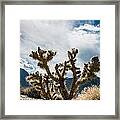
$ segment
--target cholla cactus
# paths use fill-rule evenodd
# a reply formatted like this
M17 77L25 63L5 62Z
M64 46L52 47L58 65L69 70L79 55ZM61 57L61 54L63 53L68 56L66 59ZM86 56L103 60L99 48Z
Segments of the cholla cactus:
M27 77L27 80L36 91L40 91L39 92L40 97L47 100L60 99L66 100L70 100L74 98L78 95L79 91L78 87L79 89L80 84L84 83L89 80L90 80L97 76L94 74L100 70L100 64L99 60L97 56L92 58L91 61L84 65L83 71L80 70L80 68L76 67L75 63L76 61L76 56L78 52L78 49L73 48L71 51L68 51L68 60L63 63L60 63L56 64L54 68L55 68L54 71L50 71L49 67L48 62L53 59L53 58L56 54L57 53L50 50L46 51L39 48L41 47L38 47L38 50L34 52L32 50L32 53L30 55L33 59L38 61L38 66L46 71L46 74L41 74L38 72L37 72L33 74L29 74L31 75ZM66 73L69 71L71 71L73 75L73 79L71 88L72 89L68 90L65 84ZM53 97L54 95L55 93L57 97L55 98Z

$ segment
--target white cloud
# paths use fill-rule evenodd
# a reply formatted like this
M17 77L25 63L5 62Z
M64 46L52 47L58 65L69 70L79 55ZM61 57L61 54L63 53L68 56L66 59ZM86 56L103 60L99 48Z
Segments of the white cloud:
M81 30L77 31L75 31L71 32L71 33L68 38L68 41L71 47L79 48L81 50L87 48L94 48L95 45L98 44L99 40L98 42L96 34L91 34L83 33L83 31ZM81 34L82 33L84 34Z
M88 24L85 24L77 28L75 28L76 31L83 30L87 30L96 32L94 31L100 31L100 29L99 25L97 26L92 25Z

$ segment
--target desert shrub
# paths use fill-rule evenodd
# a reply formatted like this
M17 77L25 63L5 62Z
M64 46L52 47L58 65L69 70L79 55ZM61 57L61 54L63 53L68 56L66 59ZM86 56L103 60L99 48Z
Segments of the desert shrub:
M85 87L83 91L82 89L81 95L80 93L79 96L75 99L80 100L100 100L100 87L96 86L91 86L93 87Z

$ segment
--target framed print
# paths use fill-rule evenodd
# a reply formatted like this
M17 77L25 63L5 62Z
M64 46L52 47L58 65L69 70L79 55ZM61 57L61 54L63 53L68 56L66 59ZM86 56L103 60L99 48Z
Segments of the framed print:
M2 10L1 17L2 21L1 28L1 50L2 54L1 59L2 66L1 67L1 118L6 119L79 119L119 119L119 89L119 73L118 69L119 45L119 2L115 1L49 1L15 1L17 2L9 1L4 1L2 4Z

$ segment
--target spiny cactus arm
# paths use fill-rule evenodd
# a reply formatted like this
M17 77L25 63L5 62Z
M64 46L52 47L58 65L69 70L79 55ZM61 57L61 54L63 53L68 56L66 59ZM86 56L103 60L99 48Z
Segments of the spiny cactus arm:
M45 90L44 83L46 86L46 84L43 80L44 75L43 77L40 73L40 76L38 70L36 73L30 74L31 75L27 77L27 81L33 86L31 87L34 87L36 91L40 91L40 96L42 96L42 98L49 99L50 99L50 97L46 91Z
M76 88L78 88L79 85L85 83L86 81L94 79L96 76L96 74L95 73L100 71L100 62L98 56L94 57L92 57L91 61L86 64L84 64L84 66L82 74L79 80L76 82L75 87Z
M52 99L52 97L50 93L50 89L48 85L49 83L49 76L45 74L44 77L45 80L44 80L46 84L47 92L46 92L48 97L50 98L48 99Z
M67 89L64 83L65 79L63 75L62 77L64 71L63 64L59 63L61 64L56 64L55 69L58 76L58 81L60 85L59 88L61 94L63 98L63 99L67 100L69 96L68 90ZM62 71L63 71L63 72L62 73Z
M45 67L46 73L47 71L48 77L49 75L51 79L57 82L58 80L55 76L54 78L54 74L53 76L50 70L48 65L46 63Z
M38 60L38 66L43 69L45 69L47 73L51 78L52 79L56 81L57 81L57 78L52 75L49 68L48 63L49 61L53 59L53 58L56 54L57 53L50 50L46 51L39 48L41 47L38 47L38 50L35 52L32 51L32 52L29 56L36 60Z
M65 72L68 71L67 67L67 63L70 61L65 61L64 64L62 75L63 78L65 76Z
M80 77L80 73L82 71L78 70L80 71L76 70L79 68L76 68L75 63L76 59L75 58L78 52L78 50L76 49L72 49L72 51L68 51L68 55L69 61L71 65L71 70L73 74L73 78L72 85L70 92L69 99L72 99L73 97L74 92L76 88L75 89L75 85L78 79L78 77ZM78 76L78 75L79 75L79 76Z
M59 65L57 64L56 63L55 68L56 72L60 80L62 77L59 70Z
M60 63L55 65L55 69L58 76L63 79L65 80L64 77L66 73L67 70L68 72L67 63L70 61L65 61L64 63Z
M64 80L59 80L59 85L60 83L59 89L62 96L64 100L68 100L69 98L69 94L67 89L64 83Z
M72 99L78 97L79 89L77 87L74 91Z
M82 74L81 79L85 79L90 80L95 77L96 77L96 72L99 72L100 70L100 62L98 56L94 57L92 57L90 62L89 62L86 64L84 64L84 68Z
M44 99L49 100L50 98L45 90L45 87L44 89L43 85L42 83L41 89L43 98L46 98Z

